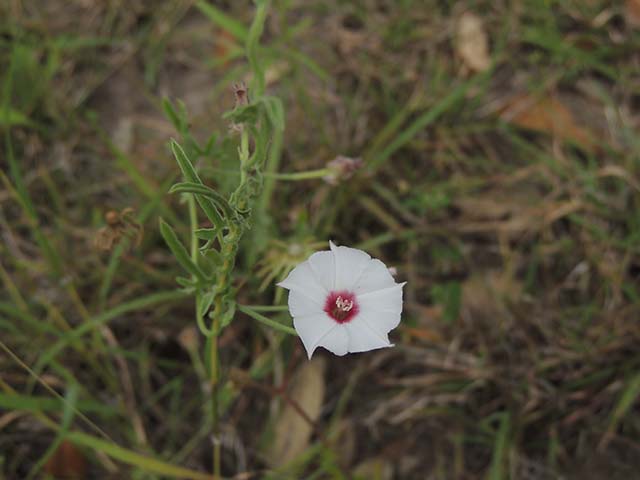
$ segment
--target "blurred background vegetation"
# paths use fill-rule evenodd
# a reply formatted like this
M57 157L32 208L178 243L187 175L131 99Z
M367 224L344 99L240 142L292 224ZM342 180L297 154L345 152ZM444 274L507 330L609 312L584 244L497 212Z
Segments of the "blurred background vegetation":
M339 155L362 159L364 165L350 179L279 181L268 175L254 215L255 226L245 240L235 278L241 303L277 305L286 301L273 284L313 250L326 249L328 239L365 250L396 268L398 280L408 281L402 325L391 335L396 348L339 358L322 351L307 363L299 339L275 332L239 313L220 339L223 368L223 474L230 479L632 479L640 472L640 323L640 1L567 0L469 1L403 0L273 0L259 53L267 68L267 92L283 99L287 120L285 135L272 141L268 172L291 173L322 169ZM166 218L185 239L190 225L186 205L165 192L180 175L167 143L176 132L162 110L162 98L184 102L195 138L204 144L214 135L210 153L197 164L205 182L227 193L236 182L237 143L221 113L233 107L232 83L249 79L243 48L254 10L252 1L127 0L1 0L0 15L0 478L206 478L211 464L211 419L206 415L207 391L202 339L195 328L192 302L176 289L175 278L181 271L158 233L158 216ZM288 314L275 312L271 317L288 323Z

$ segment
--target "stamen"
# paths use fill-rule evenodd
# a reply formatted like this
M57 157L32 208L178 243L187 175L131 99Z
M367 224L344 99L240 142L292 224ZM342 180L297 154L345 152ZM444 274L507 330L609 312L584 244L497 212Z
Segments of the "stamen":
M357 299L353 293L345 290L346 291L330 292L326 299L324 310L332 319L339 323L346 323L356 317L359 311L359 307Z
M346 300L344 299L340 296L338 296L336 300L336 307L340 310L344 312L348 312L352 309L354 304L352 300Z

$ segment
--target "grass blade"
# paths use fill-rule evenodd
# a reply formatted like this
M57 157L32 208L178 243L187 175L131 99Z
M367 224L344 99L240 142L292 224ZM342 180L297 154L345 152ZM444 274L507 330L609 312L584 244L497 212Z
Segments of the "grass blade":
M115 459L145 471L156 473L160 475L183 479L200 480L212 480L213 477L207 474L181 467L144 455L129 450L118 445L81 432L69 432L66 438L79 446L87 447L93 450L101 452Z
M510 416L508 412L500 414L500 422L494 445L492 461L487 480L502 480L506 477L504 473L506 460L508 451L508 445L510 426Z
M248 34L248 29L241 23L232 18L216 7L202 0L196 3L196 7L215 24L232 35L237 39L243 42L246 41Z

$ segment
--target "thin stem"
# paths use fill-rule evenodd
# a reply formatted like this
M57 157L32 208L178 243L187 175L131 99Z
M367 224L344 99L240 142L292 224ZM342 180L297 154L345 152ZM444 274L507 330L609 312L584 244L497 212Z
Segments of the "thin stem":
M218 392L219 383L218 350L218 331L220 327L219 322L219 317L217 314L213 321L212 329L213 334L210 338L210 365L211 377L210 381L211 393L212 424L213 444L213 472L215 480L221 479L221 455L220 436L219 415Z
M240 170L241 176L240 181L240 185L242 185L246 182L247 178L247 171L249 159L249 134L245 125L243 128L241 135L241 140L239 152L239 157L241 164Z
M268 305L241 305L244 307L252 310L258 312L274 312L287 311L289 307L285 305L278 305L274 306Z
M283 332L293 335L297 335L296 331L291 327L282 324L266 317L246 306L238 305L237 309L253 318L254 319L270 327Z
M191 258L193 262L197 265L198 255L198 239L195 232L198 228L196 205L195 199L193 194L188 194L187 197L189 216L190 220L191 232L191 241L190 246Z
M210 379L211 393L212 424L213 444L213 467L214 479L221 479L221 454L220 449L219 426L218 387L219 382L218 361L218 344L219 316L215 316L211 330L203 333L210 333L210 367L211 375ZM196 266L198 263L198 239L195 233L198 227L196 205L194 195L188 194L188 205L191 228L191 258ZM201 330L206 329L202 316L200 305L201 299L200 294L197 294L195 300L196 314L196 321Z
M298 172L262 172L262 177L278 181L299 181L322 178L331 174L333 170L326 168L320 169ZM236 170L213 167L208 167L202 171L218 174L240 176L242 173Z
M198 228L196 201L194 195L188 193L187 199L190 222L191 229L190 248L191 259L196 266L198 265L199 249L199 243L198 238L195 233ZM195 310L196 322L200 330L205 336L209 336L210 332L205 325L200 306L201 302L200 294L196 294L195 299Z
M331 169L326 168L320 169L301 172L283 173L264 173L263 176L277 180L297 181L312 179L322 178L331 174L332 173Z

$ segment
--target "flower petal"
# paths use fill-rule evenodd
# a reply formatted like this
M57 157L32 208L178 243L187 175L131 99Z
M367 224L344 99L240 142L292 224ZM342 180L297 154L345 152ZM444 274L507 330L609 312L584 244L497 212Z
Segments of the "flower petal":
M349 352L349 337L346 329L344 325L334 324L336 326L331 330L322 338L318 344L318 346L322 346L336 355L342 356Z
M375 310L379 311L402 312L402 303L403 293L402 289L405 283L400 284L395 284L389 287L371 292L357 295L357 300L361 309Z
M293 290L289 291L288 304L290 312L293 317L301 317L323 313L323 304L300 292Z
M346 289L351 290L355 287L356 283L368 266L371 261L371 257L363 251L357 249L341 246L337 246L330 241L330 247L332 252L335 257L335 290L341 290Z
M321 251L313 254L309 257L308 262L318 281L326 290L330 291L334 289L335 281L335 259L333 253L329 251Z
M277 285L290 290L294 290L304 294L311 299L315 299L319 302L323 302L328 293L327 289L320 284L315 275L308 261L305 261L293 269L289 274L286 279L279 283Z
M376 349L394 346L389 341L387 333L382 333L374 329L369 326L365 317L358 315L355 319L345 324L349 337L349 345L348 349L350 353L363 352Z
M385 334L397 327L400 322L402 309L402 298L403 294L402 289L404 283L385 289L358 296L357 298L360 308L359 318L362 317L373 330L380 334Z
M380 335L387 335L390 331L394 329L399 325L401 318L401 313L397 312L379 311L362 309L358 316L363 318L371 329Z
M359 277L354 287L354 292L357 294L363 294L390 287L396 285L395 281L384 263L377 259L371 259L364 270Z
M332 330L339 326L324 313L298 317L294 317L293 321L295 329L302 341L310 359L315 350L319 345L323 345L324 340Z

